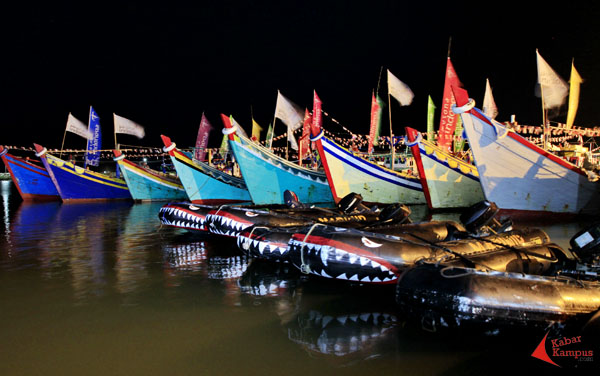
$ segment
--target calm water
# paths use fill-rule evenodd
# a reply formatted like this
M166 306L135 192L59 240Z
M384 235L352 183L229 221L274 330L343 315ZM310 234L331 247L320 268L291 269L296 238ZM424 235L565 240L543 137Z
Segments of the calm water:
M301 276L293 267L251 261L240 253L234 243L216 237L195 235L160 226L157 215L162 203L59 204L24 204L10 181L2 181L2 235L0 239L0 375L347 375L446 375L522 369L517 363L549 373L554 367L530 356L545 332L499 331L492 328L479 331L430 331L400 315L395 308L393 288L387 289L350 286ZM568 249L568 239L586 223L542 226L556 243Z

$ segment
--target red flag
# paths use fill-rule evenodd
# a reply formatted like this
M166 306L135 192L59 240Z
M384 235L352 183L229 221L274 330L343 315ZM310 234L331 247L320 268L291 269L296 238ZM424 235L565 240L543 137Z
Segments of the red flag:
M302 165L302 161L309 152L310 138L310 129L312 122L312 117L308 109L305 109L305 112L302 135L300 139L299 156L299 164Z
M461 87L462 85L457 76L450 59L448 57L446 72L441 113L438 142L438 146L449 151L452 144L452 140L458 118L458 115L453 112L451 108L455 101L451 88L452 86Z
M201 161L205 161L206 152L206 148L208 143L209 134L212 129L211 125L208 121L203 112L202 115L197 137L195 148L195 159Z
M379 103L373 92L372 97L371 113L370 126L370 130L368 148L368 152L370 155L373 151L373 147L377 144L377 139L379 135L379 131L381 115L381 107Z
M322 125L322 120L321 105L322 103L315 90L314 92L313 107L313 114L312 119L311 130L313 135L317 135L320 133Z

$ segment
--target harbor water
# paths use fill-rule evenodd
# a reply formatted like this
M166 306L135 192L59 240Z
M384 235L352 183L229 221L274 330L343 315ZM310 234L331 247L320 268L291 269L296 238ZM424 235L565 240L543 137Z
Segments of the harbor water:
M2 181L2 234L0 238L0 375L404 375L490 374L533 369L551 373L559 368L531 356L547 331L488 327L472 330L433 328L424 322L403 317L394 301L394 289L354 285L304 276L290 265L260 262L245 257L231 240L161 226L157 214L164 202L142 203L121 202L87 204L23 203L11 181ZM571 237L589 222L575 222L555 224L522 224L543 228L554 242L567 249ZM428 215L422 208L413 208L413 216Z

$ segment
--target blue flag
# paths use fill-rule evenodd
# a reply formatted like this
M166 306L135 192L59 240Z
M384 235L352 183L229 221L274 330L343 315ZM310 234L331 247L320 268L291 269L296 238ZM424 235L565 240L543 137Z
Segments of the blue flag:
M89 131L92 133L93 137L88 140L87 146L87 150L85 162L85 166L98 166L99 164L101 145L101 135L99 118L97 114L94 109L90 106L90 113L88 127Z

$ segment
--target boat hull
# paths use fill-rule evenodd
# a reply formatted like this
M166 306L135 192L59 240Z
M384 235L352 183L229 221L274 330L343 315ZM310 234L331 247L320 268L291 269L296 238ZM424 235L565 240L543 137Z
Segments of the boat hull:
M354 155L350 152L325 136L321 136L316 142L319 153L326 173L330 188L336 202L348 194L353 192L360 194L365 202L370 203L391 204L395 203L410 204L425 204L426 202L421 183L418 176L412 176L405 172L398 172L380 166L372 162Z
M448 152L425 140L421 139L417 131L407 127L406 131L419 173L420 179L429 209L465 208L484 200L478 172L474 165L457 158Z
M132 198L126 183L123 179L112 178L106 175L83 168L46 153L41 157L44 164L61 197L64 202L79 201L127 200Z
M171 159L174 165L180 180L191 202L197 204L216 205L234 203L250 202L251 198L249 193L243 180L229 175L211 167L201 162L194 161L179 150L175 149L170 152Z
M31 162L7 153L5 149L1 148L3 153L1 157L5 166L9 172L12 180L16 187L21 197L25 201L60 201L60 197L58 192L47 171L43 165L37 165Z
M259 145L246 142L241 138L236 141L230 141L230 145L245 181L253 203L259 205L284 204L283 191L288 190L292 191L297 195L300 203L330 206L334 203L331 191L324 173L304 168L294 164L271 153Z
M482 188L486 199L495 203L500 209L509 210L515 213L543 214L548 212L573 215L578 214L597 214L600 209L600 183L589 180L586 172L574 165L538 147L514 132L508 130L498 123L491 121L477 109L473 109L462 114L463 123L474 157L479 174Z
M158 172L141 166L133 162L126 159L122 159L117 162L129 189L132 197L135 200L151 201L170 200L187 200L188 197L184 188L177 178L169 178Z

